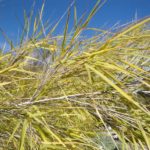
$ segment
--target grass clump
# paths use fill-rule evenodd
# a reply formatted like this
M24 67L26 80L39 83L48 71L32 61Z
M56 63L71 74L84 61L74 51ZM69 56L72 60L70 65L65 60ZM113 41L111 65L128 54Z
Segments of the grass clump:
M76 14L76 9L74 9L75 25L69 33L68 29L70 13L69 11L63 35L53 36L57 24L45 35L47 24L43 25L41 17L43 12L41 11L34 21L33 28L33 34L29 38L30 20L25 16L25 26L20 40L20 44L16 46L11 45L11 50L6 53L0 52L0 149L16 149L23 150L29 149L33 150L38 149L49 150L47 149L62 150L72 149L76 150L87 149L92 150L107 149L141 149L150 149L150 99L141 97L135 94L137 90L149 90L150 86L149 70L148 70L150 55L150 33L149 26L150 18L146 18L130 25L114 33L93 28L87 28L89 21L102 4L98 1L87 18L78 20ZM96 34L91 37L86 38L82 37L82 31L93 30ZM119 145L113 138L111 132L116 133L119 139ZM106 140L113 145L107 148ZM111 126L112 131L109 130Z

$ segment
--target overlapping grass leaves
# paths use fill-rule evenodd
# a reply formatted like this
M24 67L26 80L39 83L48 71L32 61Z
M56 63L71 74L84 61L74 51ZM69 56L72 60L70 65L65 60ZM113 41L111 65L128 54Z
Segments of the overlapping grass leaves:
M150 83L149 74L149 70L145 69L149 67L150 51L149 52L150 45L149 18L144 19L128 26L114 34L105 31L92 28L87 28L88 23L101 5L99 0L87 18L78 20L75 7L74 12L75 25L70 34L68 30L70 12L69 12L64 31L64 35L52 36L57 24L52 28L47 36L42 36L44 31L47 27L47 24L41 27L42 19L41 21L42 12L34 19L33 32L33 36L29 38L29 22L25 15L26 22L20 42L19 46L12 46L12 50L7 53L0 53L0 145L2 149L66 149L92 149L97 150L104 147L104 141L98 141L99 136L112 136L108 132L108 126L111 126L113 131L117 134L122 144L122 149L149 149L150 129L150 121L149 116L150 102L137 97L134 92L139 89L149 89ZM82 31L91 30L97 33L91 37L87 38L82 37ZM113 142L116 147L117 143Z

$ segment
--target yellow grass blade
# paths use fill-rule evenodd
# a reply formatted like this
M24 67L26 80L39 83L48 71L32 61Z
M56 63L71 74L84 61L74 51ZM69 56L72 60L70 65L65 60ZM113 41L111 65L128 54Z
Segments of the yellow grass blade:
M150 140L148 136L147 137L146 133L143 128L141 123L138 121L137 125L138 123L140 130L141 131L146 143L149 150L150 150Z
M11 135L8 140L7 144L11 143L10 142L13 138L16 132L20 126L21 122L18 122Z
M107 83L113 87L115 89L124 97L132 104L134 105L146 113L149 114L146 110L139 105L140 104L131 98L133 97L130 96L120 88L116 85L109 79L99 71L94 68L91 66L87 64L86 65L86 66L98 75Z
M21 138L19 150L24 150L25 139L28 126L28 121L25 119L23 123L22 131L21 136Z

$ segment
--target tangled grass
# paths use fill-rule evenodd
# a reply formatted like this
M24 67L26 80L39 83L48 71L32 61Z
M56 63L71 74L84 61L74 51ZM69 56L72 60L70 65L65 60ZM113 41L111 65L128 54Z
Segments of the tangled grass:
M53 33L59 22L52 28L46 36L42 35L47 26L41 26L41 22L42 10L34 21L32 37L28 38L28 33L30 25L29 19L25 16L25 27L19 45L15 46L11 45L11 50L6 53L1 51L0 56L0 149L5 150L28 150L46 150L50 149L59 150L92 150L107 149L105 142L100 137L110 136L109 138L117 149L132 150L146 150L150 149L150 99L141 97L135 94L138 89L142 89L149 90L150 86L149 69L150 61L150 18L146 18L123 28L116 33L93 28L87 28L88 23L101 5L99 0L87 18L78 20L76 14L76 9L74 9L74 16L75 24L71 32L68 32L68 25L70 13L68 13L66 24L63 35L53 36ZM85 38L81 36L83 31L85 32L88 30L96 31L94 36ZM114 140L108 128L110 126L117 135L120 141L121 146Z

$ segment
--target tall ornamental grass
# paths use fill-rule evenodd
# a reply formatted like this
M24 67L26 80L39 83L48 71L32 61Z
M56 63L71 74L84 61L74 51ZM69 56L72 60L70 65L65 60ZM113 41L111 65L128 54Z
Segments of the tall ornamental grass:
M5 52L3 47L0 52L0 150L98 150L102 149L109 150L107 143L112 142L110 149L135 150L150 150L150 97L139 95L137 91L142 90L148 91L150 87L150 17L145 18L122 28L118 28L117 31L109 30L108 31L94 28L88 26L89 21L102 5L99 0L86 18L83 14L82 18L77 18L76 7L74 7L74 25L71 30L68 30L70 16L70 9L68 9L63 35L58 35L54 34L57 27L61 20L59 20L49 31L49 24L42 22L42 13L44 8L44 4L39 14L34 18L32 17L33 11L30 16L24 15L25 21L24 28L18 45L13 45L3 32L2 32L12 49ZM89 30L95 33L90 37L84 37L82 33L88 33ZM112 132L118 136L119 141L114 140ZM111 126L112 130L108 130Z

